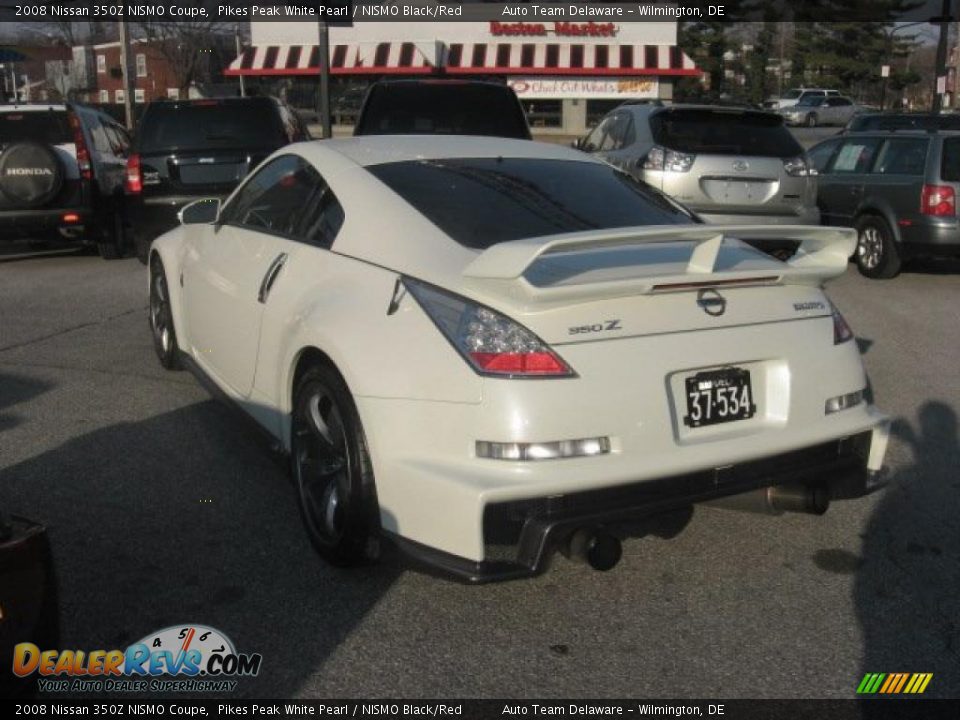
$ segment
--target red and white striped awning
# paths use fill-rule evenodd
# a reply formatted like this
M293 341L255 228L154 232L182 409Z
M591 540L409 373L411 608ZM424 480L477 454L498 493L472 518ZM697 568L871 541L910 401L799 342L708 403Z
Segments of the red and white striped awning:
M330 45L330 68L332 74L421 74L434 72L437 53L436 45L432 43L397 42L363 43ZM247 48L231 64L224 74L229 75L314 75L319 73L319 45L259 45Z
M330 72L335 75L366 74L430 74L441 70L449 74L603 76L699 76L700 72L691 58L674 45L593 44L526 42L444 44L440 43L385 42L330 45ZM319 73L319 48L315 45L260 45L248 48L231 63L226 75L310 75Z
M448 48L445 63L446 70L452 74L588 75L593 76L616 75L699 76L700 72L691 58L675 45L543 43L508 42L496 43L451 44Z

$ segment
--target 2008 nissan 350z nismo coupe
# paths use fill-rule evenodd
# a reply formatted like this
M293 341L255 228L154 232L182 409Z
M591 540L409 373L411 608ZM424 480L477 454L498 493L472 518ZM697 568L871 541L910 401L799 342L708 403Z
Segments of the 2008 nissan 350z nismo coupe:
M537 574L557 549L603 570L615 564L632 523L708 501L773 512L823 512L830 500L863 496L880 485L889 421L871 403L868 382L851 329L821 289L825 280L843 273L857 242L853 230L831 228L704 225L672 201L609 165L568 148L500 138L384 136L294 144L273 154L225 201L199 201L181 210L181 226L154 241L150 255L150 317L157 354L168 369L185 363L253 417L289 455L305 528L322 557L339 566L375 559L385 539L422 563L473 583ZM785 262L756 250L749 240L793 239L797 251Z

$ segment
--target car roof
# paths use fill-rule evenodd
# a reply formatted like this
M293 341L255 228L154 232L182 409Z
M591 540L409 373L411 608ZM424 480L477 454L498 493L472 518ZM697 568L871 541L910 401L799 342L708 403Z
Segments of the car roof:
M29 112L52 111L66 111L67 107L62 104L39 103L37 104L24 104L4 105L0 106L0 112L21 112L25 111Z
M649 115L673 112L679 110L697 110L732 115L755 114L768 115L780 118L781 116L777 113L766 109L737 105L684 104L675 104L663 106L644 104L623 104L612 110L626 110L637 115Z
M312 141L296 145L306 158L318 161L324 156L337 155L351 164L364 167L393 162L463 158L532 158L599 163L603 162L582 152L557 144L487 136L423 135L372 135L336 139Z

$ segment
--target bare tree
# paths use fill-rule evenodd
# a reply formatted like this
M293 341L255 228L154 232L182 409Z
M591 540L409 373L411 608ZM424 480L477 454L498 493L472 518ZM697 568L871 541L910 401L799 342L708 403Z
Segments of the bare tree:
M81 23L57 21L50 21L40 24L44 31L57 42L65 44L69 47L73 47L82 43L85 37Z
M173 72L180 91L186 91L191 84L209 80L211 58L218 54L219 47L231 30L231 24L206 21L189 21L175 23L153 22L142 22L138 26L141 35L166 61Z

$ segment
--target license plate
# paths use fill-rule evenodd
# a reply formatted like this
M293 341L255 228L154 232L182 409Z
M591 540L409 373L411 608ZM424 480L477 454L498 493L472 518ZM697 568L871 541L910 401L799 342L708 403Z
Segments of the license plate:
M750 371L740 368L723 368L718 370L704 371L685 379L687 414L683 419L685 425L694 428L752 418L756 411L752 391Z

